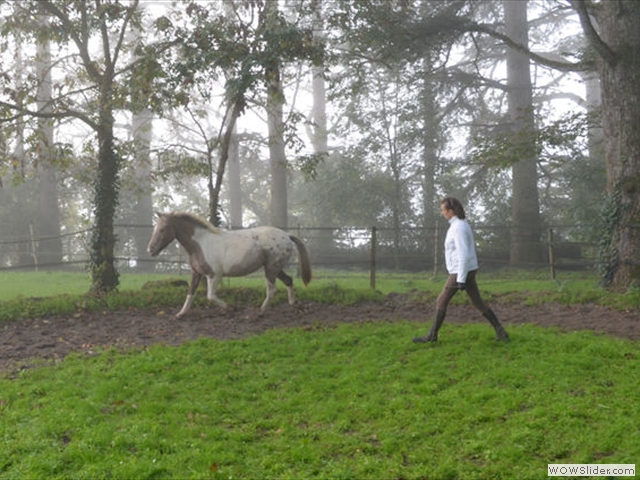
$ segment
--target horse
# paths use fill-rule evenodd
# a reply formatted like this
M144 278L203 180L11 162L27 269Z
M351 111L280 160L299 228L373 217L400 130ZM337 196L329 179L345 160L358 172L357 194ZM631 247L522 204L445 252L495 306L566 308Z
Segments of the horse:
M176 318L182 317L190 309L198 286L203 276L207 278L207 299L226 309L227 304L218 298L216 294L219 282L224 276L233 277L248 275L263 267L266 281L266 298L260 307L263 312L276 292L276 278L281 280L287 287L289 304L293 305L295 301L292 278L283 271L296 246L302 279L305 286L311 281L311 265L308 252L303 242L295 236L275 227L266 226L237 230L228 230L213 226L210 222L196 215L178 212L164 213L156 212L158 219L147 248L149 254L155 257L175 239L187 252L191 269L191 278L185 302L181 310L176 314Z

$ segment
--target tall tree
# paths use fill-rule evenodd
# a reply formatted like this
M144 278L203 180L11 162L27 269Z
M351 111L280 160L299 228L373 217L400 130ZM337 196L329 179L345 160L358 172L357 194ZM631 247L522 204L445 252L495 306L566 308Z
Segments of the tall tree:
M269 157L271 172L271 191L270 224L280 228L288 228L288 197L287 174L287 161L285 153L283 107L285 98L282 86L280 56L278 52L279 42L277 33L281 26L281 21L277 1L267 1L264 13L264 26L267 39L267 57L264 62L267 97L266 109L267 113Z
M118 202L119 178L121 159L114 134L114 112L121 101L118 81L133 65L121 65L125 35L132 24L136 22L137 0L125 4L118 1L98 0L94 2L63 2L51 0L24 3L25 14L42 13L50 17L52 35L59 39L69 40L75 47L82 73L90 84L86 90L76 92L68 91L51 101L52 113L28 111L17 107L19 115L46 118L72 118L82 121L95 132L97 139L97 168L94 184L93 212L94 224L90 250L92 282L92 290L98 293L114 290L119 284L114 251L116 240L114 232L114 218ZM87 103L73 96L78 95L86 101L88 92L92 98L89 103L91 110L87 110ZM77 85L78 78L69 78L69 85ZM35 11L28 10L35 7Z
M437 104L435 80L433 74L432 52L425 52L422 68L421 103L423 114L424 132L422 138L422 192L423 214L422 225L426 232L431 232L435 227L437 219L436 184L436 171L438 160L438 152L440 132L439 116L439 108Z
M243 228L243 207L242 198L241 165L239 153L239 141L237 125L234 125L230 139L229 148L228 173L228 179L229 217L229 223L232 228ZM225 1L224 9L225 14L233 23L235 15L230 1Z
M131 92L131 101L133 149L134 205L134 217L136 226L134 234L137 258L142 260L141 269L151 269L151 258L147 252L147 247L149 231L141 226L150 224L153 217L151 148L153 137L153 124L154 114L149 105L148 93L151 89L154 76L153 72L149 72L145 75L138 75L136 83ZM147 61L144 54L145 32L151 27L147 23L146 28L139 29L132 25L130 31L134 47L132 61Z
M310 118L310 136L313 152L317 159L329 160L329 142L327 116L327 93L325 77L325 61L322 57L315 60L311 68L312 106ZM324 227L319 231L316 251L324 253L331 251L333 244L333 228L328 228L333 226L334 218L330 200L330 189L324 188L313 199L314 203L318 205L317 214L317 226ZM311 10L313 30L313 41L320 49L325 41L322 4L320 0L311 0Z
M60 235L60 211L58 197L57 178L55 164L55 151L53 119L40 117L37 122L38 126L38 215L36 221L36 232L40 239L38 243L38 263L54 266L62 262L62 241ZM37 43L36 67L39 83L36 95L37 110L50 114L52 110L51 101L52 95L51 60L50 43L46 37L39 37ZM38 20L45 30L47 27L47 17L41 16Z
M613 2L594 2L583 0L572 0L572 4L578 13L583 30L595 57L601 84L602 109L605 143L605 156L607 171L607 191L610 198L605 217L608 223L603 252L604 269L603 278L606 284L617 290L623 290L633 285L640 285L640 68L640 2L632 0L620 0Z
M150 224L153 214L153 208L151 190L151 144L153 133L153 113L147 108L133 113L131 127L134 147L133 158L133 182L132 187L135 201L134 210L134 215L136 227L133 231L137 258L143 261L139 268L145 269L148 264L143 260L149 260L149 255L146 250L149 235L148 231L140 226Z
M26 123L20 116L6 115L9 119L3 126L3 137L10 135L13 137L13 145L4 138L4 160L7 164L3 169L10 180L10 184L18 187L8 192L5 201L10 203L12 212L17 212L18 215L32 223L32 207L34 192L34 182L24 182L27 176L26 151ZM22 241L17 243L17 251L18 265L31 265L35 263L32 255L30 226L27 222L21 221L15 223L11 230L15 241L15 236L19 236ZM6 86L9 91L19 91L24 87L26 74L23 53L24 48L22 30L17 30L15 37L15 48L14 79ZM22 96L15 96L16 107L24 108L24 101ZM5 224L12 225L11 221Z
M233 131L230 142L229 149L228 172L228 187L229 209L229 223L232 228L243 228L243 204L242 200L241 163L239 153L239 138L236 127Z
M211 192L210 211L217 210L236 119L244 112L246 106L256 104L264 108L268 98L271 103L268 109L272 122L271 133L272 167L277 170L275 178L280 183L272 188L272 194L279 194L285 202L275 200L280 206L276 208L279 218L270 220L282 226L286 226L286 158L283 153L285 144L282 108L284 97L282 90L282 66L294 61L307 61L323 53L309 41L310 30L289 22L277 11L278 2L239 2L228 0L224 3L212 2L204 4L189 3L186 10L190 25L183 27L176 27L166 18L160 23L161 33L171 38L177 52L165 66L164 81L171 85L176 104L189 102L188 88L201 88L212 80L224 77L224 92L225 113L217 142L219 155L215 178ZM225 7L226 15L220 13L220 7ZM233 18L227 13L233 11Z
M520 50L509 48L507 54L508 97L509 115L511 122L511 141L514 146L513 151L519 158L512 159L512 221L510 263L514 265L536 264L540 259L540 224L538 186L537 159L535 137L535 126L532 97L532 86L530 72L529 57ZM527 0L503 0L506 34L522 47L528 48Z

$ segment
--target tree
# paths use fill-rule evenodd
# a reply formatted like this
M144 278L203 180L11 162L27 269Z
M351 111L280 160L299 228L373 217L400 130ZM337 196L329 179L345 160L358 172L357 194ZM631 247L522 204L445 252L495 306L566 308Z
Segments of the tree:
M119 283L114 251L116 240L114 232L114 221L120 184L119 173L123 161L114 132L114 115L117 110L125 107L129 91L126 87L125 77L131 78L131 73L135 63L124 64L127 31L133 26L139 26L138 0L125 3L115 0L97 0L93 2L42 0L21 3L15 7L17 16L25 20L25 25L32 24L30 20L42 14L50 18L49 28L45 30L38 27L30 33L37 35L46 35L65 45L73 45L78 71L67 72L64 80L58 83L60 94L50 100L50 110L34 110L18 104L4 101L0 105L15 112L15 118L65 119L79 121L90 128L96 136L96 170L93 185L93 213L94 225L90 249L90 266L92 277L92 290L98 294L116 289Z
M579 14L581 24L597 66L601 86L602 110L605 144L605 157L607 172L607 191L609 198L604 217L607 223L602 252L603 268L602 274L605 284L616 290L624 290L640 283L640 200L640 3L633 0L621 0L614 2L594 2L583 0L572 0L572 5Z
M540 228L537 161L535 137L535 129L529 59L523 52L512 47L507 52L508 101L511 124L511 143L516 147L512 150L517 157L512 159L512 222L510 260L511 265L536 264L540 259ZM523 47L528 48L527 0L503 0L506 34L513 40Z
M149 86L144 84L144 78L136 87L132 93L132 101L131 136L133 140L133 153L132 157L133 181L129 186L133 194L133 217L135 224L133 235L135 244L136 256L139 262L138 269L147 270L151 266L149 262L151 258L146 249L150 232L140 226L149 224L153 216L153 209L151 179L151 146L153 135L153 113L147 104L145 96ZM140 46L144 45L143 31L135 28L131 30L134 45ZM135 48L133 53L140 52L141 48ZM153 78L147 78L146 82L150 82Z
M102 0L95 0L95 11L87 1L74 4L56 4L52 1L39 2L40 7L57 20L59 32L68 35L77 49L84 70L97 92L95 99L97 109L96 116L75 110L66 113L81 119L96 132L98 148L97 154L98 160L96 177L94 183L93 213L95 225L92 235L90 252L92 281L92 290L97 293L109 292L117 288L119 282L114 253L116 240L114 229L114 220L118 203L119 177L122 160L117 149L114 133L114 113L117 97L116 87L120 68L118 62L123 54L123 40L136 15L138 0L134 0L130 5L123 5L118 2L106 2ZM93 54L90 40L94 40L92 23L97 20L98 24L101 53Z
M279 44L277 33L280 26L280 18L278 10L277 1L266 2L264 26L267 39L267 57L264 62L267 97L266 109L267 113L269 155L271 170L271 207L270 224L282 228L287 228L288 221L287 168L287 162L285 153L283 113L284 97L282 86L280 61L278 52Z
M336 160L329 155L329 137L327 117L327 105L326 58L318 58L313 63L311 70L311 88L312 104L308 127L308 135L314 152L309 158L312 162L312 175L307 175L304 181L307 200L312 200L313 207L313 219L308 223L321 228L317 233L317 240L313 250L318 254L325 254L332 251L334 244L334 231L332 227L334 223L333 209L331 207L331 190L327 188L316 189L315 194L309 199L310 189L318 180L319 171L325 168L327 164ZM313 42L320 47L327 41L324 31L324 13L321 0L311 0L311 11L313 30Z
M280 201L277 210L279 218L271 218L271 222L286 227L286 218L282 218L283 207L286 214L286 166L283 148L285 144L282 105L284 100L281 83L282 66L292 62L308 61L322 54L322 49L308 40L311 36L311 28L304 28L288 21L277 9L277 2L237 2L226 0L224 4L188 2L186 9L189 24L182 27L174 25L167 17L158 23L162 33L170 37L175 48L174 55L164 65L165 74L162 79L164 91L170 91L175 105L189 102L189 89L201 89L224 76L224 115L220 132L215 143L218 153L218 161L210 197L210 217L219 216L220 198L232 136L237 118L242 114L248 105L258 105L263 108L269 102L268 114L273 119L271 136L272 162L278 184L271 190L284 196L285 202Z
M60 235L60 214L57 183L57 170L55 166L55 150L53 120L41 117L37 119L38 131L38 176L38 214L36 220L36 233L41 239L38 243L38 264L55 265L60 263L62 259L62 241ZM51 74L52 65L49 39L41 37L37 42L36 68L39 81L37 92L37 110L51 114L52 81ZM39 21L45 30L47 27L47 17L40 17Z

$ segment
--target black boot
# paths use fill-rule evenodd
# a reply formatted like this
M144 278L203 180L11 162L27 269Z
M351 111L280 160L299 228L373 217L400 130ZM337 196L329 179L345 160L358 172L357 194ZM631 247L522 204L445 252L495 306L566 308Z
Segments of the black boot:
M496 341L502 341L509 342L510 340L509 336L500 323L497 317L493 311L490 309L482 315L489 321L494 328L496 333Z
M413 342L417 343L436 342L438 337L438 331L444 321L446 312L445 311L437 310L436 313L436 317L434 323L431 328L429 332L426 336L413 338Z

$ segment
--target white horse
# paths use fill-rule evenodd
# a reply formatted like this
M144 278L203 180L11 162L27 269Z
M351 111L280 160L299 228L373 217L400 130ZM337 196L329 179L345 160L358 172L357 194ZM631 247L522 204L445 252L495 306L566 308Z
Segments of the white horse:
M263 266L266 280L266 297L260 309L264 311L276 291L275 278L280 279L287 287L289 304L293 305L295 301L292 278L282 271L293 253L294 244L297 248L302 279L306 286L311 280L311 266L308 252L300 239L274 227L261 227L239 230L225 230L214 226L206 220L188 213L157 213L158 220L146 251L155 257L175 239L180 243L187 252L192 270L191 280L185 303L175 317L182 317L190 308L202 275L207 278L207 298L224 308L226 304L216 296L217 286L223 276L243 276L254 272Z

